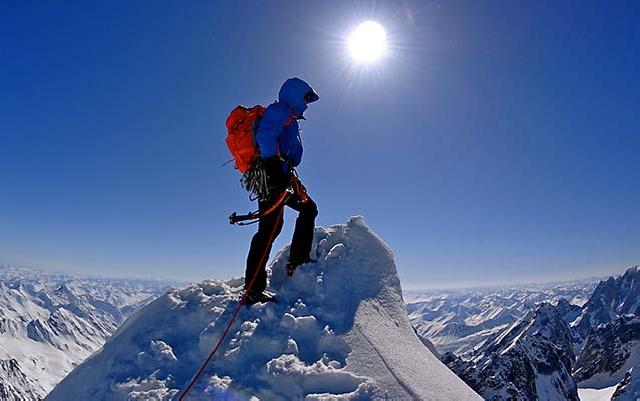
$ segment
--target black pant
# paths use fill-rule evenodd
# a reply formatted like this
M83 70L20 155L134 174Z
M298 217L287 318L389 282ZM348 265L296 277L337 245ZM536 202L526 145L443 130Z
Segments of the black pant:
M248 255L245 276L245 289L254 294L262 293L265 289L267 284L267 277L265 269L274 240L280 234L283 224L284 205L260 219L257 233L253 237ZM314 231L315 219L318 213L316 203L310 198L303 204L297 195L293 195L287 200L286 205L299 212L296 222L290 250L289 262L296 266L309 260ZM273 205L275 199L259 202L259 210L266 210ZM247 289L256 273L257 276L251 287Z

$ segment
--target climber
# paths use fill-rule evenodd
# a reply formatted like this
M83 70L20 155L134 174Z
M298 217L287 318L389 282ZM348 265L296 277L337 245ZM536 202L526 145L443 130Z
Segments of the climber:
M274 240L280 234L283 224L283 210L285 205L299 212L295 225L286 272L288 276L292 276L296 267L309 262L314 230L315 220L318 213L316 204L307 194L305 189L300 183L293 169L300 164L303 150L299 129L298 120L303 119L308 104L316 101L320 98L306 82L298 78L292 78L285 81L279 92L278 100L265 109L255 134L255 141L259 150L260 158L253 169L260 169L266 179L267 195L258 198L259 210L264 211L277 206L269 213L260 217L256 234L253 236L247 258L245 278L245 304L273 301L273 297L265 293L267 278L265 269ZM283 202L277 205L279 199ZM284 193L288 190L293 193Z

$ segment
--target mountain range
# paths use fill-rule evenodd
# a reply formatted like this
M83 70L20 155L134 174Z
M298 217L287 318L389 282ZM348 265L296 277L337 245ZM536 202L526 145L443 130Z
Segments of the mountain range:
M640 396L639 387L636 381L640 368L640 268L634 265L621 275L598 281L584 280L550 285L546 290L538 292L525 288L465 290L451 293L413 293L406 308L417 332L431 342L442 355L442 360L468 384L487 400L577 400L580 395L587 400L587 394L599 393L598 399L635 400Z
M41 400L66 374L100 347L130 314L166 291L171 283L149 280L123 280L73 277L66 275L48 273L28 268L4 266L0 268L0 401Z
M277 303L240 307L238 318L222 345L221 357L208 365L189 399L207 399L212 396L230 399L306 399L310 400L377 399L476 399L524 401L597 399L624 401L640 398L640 266L630 268L620 276L558 283L442 291L414 291L402 293L391 249L359 218L353 218L346 224L317 229L312 252L315 262L302 266L291 280L283 274L289 247L279 251L269 269L270 290L277 293ZM190 285L159 281L75 277L18 267L0 267L0 400L23 401L81 399L104 400L168 400L177 398L221 335L241 296L243 279L212 280Z

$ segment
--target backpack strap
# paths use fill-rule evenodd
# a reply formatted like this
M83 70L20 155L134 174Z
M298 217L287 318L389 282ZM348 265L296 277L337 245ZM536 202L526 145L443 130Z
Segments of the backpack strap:
M296 118L296 116L289 108L289 117L285 123L284 126L285 128L289 128Z
M288 109L289 113L289 116L285 123L283 127L285 128L289 128L291 125L296 119L296 115L292 112L290 108ZM276 154L279 156L281 156L281 151L278 143L276 141Z

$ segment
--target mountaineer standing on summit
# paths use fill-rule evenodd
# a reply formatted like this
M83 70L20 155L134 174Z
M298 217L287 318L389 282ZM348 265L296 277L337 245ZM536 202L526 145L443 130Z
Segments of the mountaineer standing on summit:
M284 82L279 92L278 100L267 107L255 130L255 144L259 153L259 157L243 177L244 186L255 194L259 202L259 210L260 214L258 230L252 239L246 263L244 303L249 304L260 302L274 301L272 296L264 293L267 283L267 277L265 269L274 240L280 234L283 224L283 213L285 204L299 213L296 222L290 249L289 261L286 266L287 275L291 276L299 265L309 262L316 216L318 212L315 202L307 195L306 190L298 180L294 168L300 164L303 152L299 129L298 120L304 119L304 113L309 103L316 102L320 98L306 82L298 78L290 78Z

